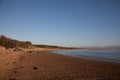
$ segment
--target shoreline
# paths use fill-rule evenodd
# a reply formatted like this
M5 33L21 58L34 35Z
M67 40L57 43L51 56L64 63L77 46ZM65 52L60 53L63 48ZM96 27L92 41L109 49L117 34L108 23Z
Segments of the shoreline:
M27 51L17 51L19 52L13 51L1 51L0 54L0 72L3 74L0 74L0 80L34 80L32 79L39 80L78 80L82 79L87 80L119 80L120 78L120 64L116 63L108 62L104 61L92 60L79 58L68 56L56 54L52 53L52 50L41 50L31 53Z
M84 54L75 53L75 52L73 52L74 54L71 54L71 52L69 52L69 51L74 51L74 50L68 50L68 53L67 50L62 51L62 50L54 50L52 51L54 54L60 54L60 55L64 55L64 56L71 56L71 57L75 57L75 58L88 59L89 60L103 61L103 62L112 62L112 63L117 63L120 64L120 60L118 58L116 59L111 57L110 58L104 57L104 58L99 56L103 56L103 55L94 56L94 55L93 56L85 55ZM79 51L82 51L82 50L79 50ZM75 50L76 52L77 50ZM90 54L91 54L91 51ZM84 51L84 50L83 50ZM85 51L86 51L86 50ZM59 51L60 51L60 52ZM113 52L114 53L114 52ZM101 54L102 54L102 53Z

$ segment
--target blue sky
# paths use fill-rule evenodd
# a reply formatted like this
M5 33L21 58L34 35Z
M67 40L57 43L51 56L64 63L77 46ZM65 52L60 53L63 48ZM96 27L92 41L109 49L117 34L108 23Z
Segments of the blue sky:
M74 47L83 46L89 46L87 47L96 46L103 46L116 45L120 45L120 1L118 0L0 0L0 34L3 34L11 38L17 39L20 40L26 40L30 41L35 44L47 44L51 45L68 46L76 46Z

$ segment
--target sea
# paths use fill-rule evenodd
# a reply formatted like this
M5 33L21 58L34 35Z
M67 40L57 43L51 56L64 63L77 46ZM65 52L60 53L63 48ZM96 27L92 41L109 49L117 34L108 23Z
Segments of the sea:
M97 60L106 61L120 63L120 50L56 50L58 51L53 51L53 53L58 54L70 56L82 58L92 59Z

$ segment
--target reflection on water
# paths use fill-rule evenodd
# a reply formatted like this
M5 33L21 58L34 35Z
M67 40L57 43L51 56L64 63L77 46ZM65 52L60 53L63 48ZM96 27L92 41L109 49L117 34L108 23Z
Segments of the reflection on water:
M59 54L72 56L76 57L85 58L94 59L107 61L116 62L120 63L120 50L60 50L62 51L58 50L60 51L54 51L54 53Z

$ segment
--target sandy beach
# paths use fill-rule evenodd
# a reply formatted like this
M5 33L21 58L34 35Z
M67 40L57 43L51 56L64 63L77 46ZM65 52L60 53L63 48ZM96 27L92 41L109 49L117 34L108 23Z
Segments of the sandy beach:
M51 50L47 50L41 51L43 50L37 51L15 51L5 50L1 50L0 53L0 80L120 80L120 64L116 63L106 62L93 60L83 59L66 56L55 54L53 54Z

